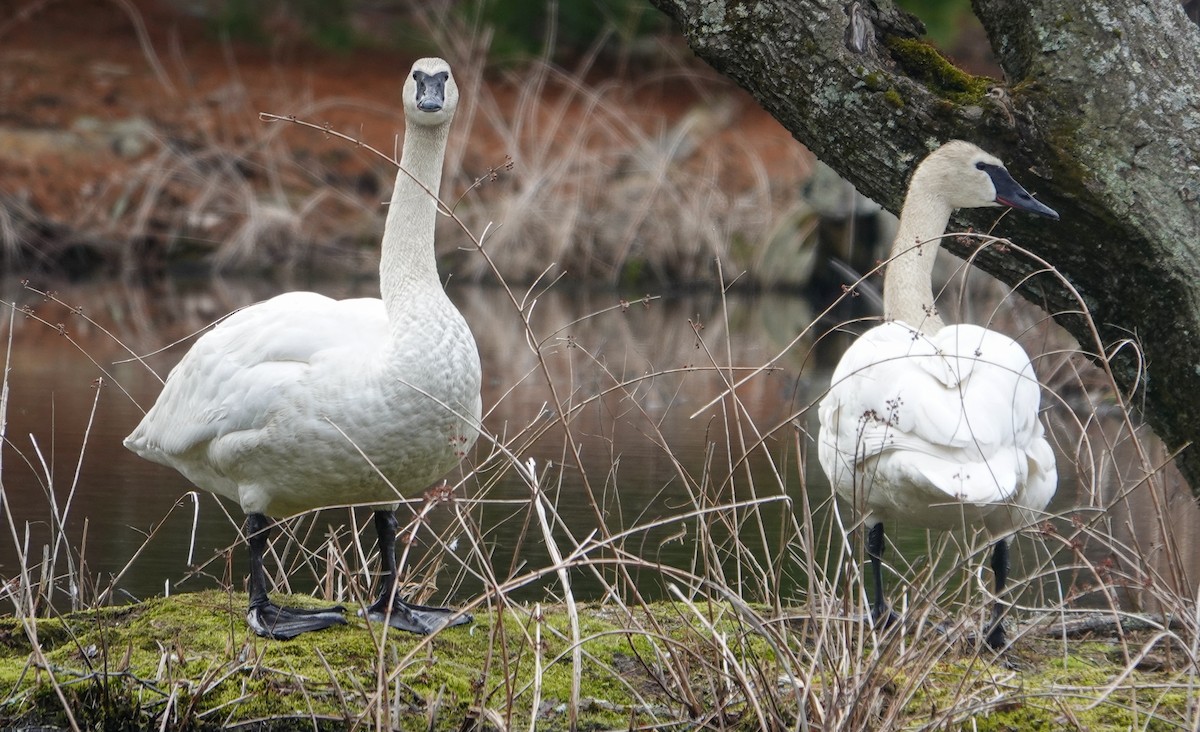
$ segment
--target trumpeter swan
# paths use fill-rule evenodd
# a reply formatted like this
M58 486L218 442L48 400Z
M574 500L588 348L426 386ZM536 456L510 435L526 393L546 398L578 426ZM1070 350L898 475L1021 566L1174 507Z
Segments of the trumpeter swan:
M1028 356L1011 337L974 325L943 326L934 307L931 273L939 243L954 208L1005 206L1057 219L1056 213L1030 196L1008 173L1001 161L968 142L952 141L929 154L912 175L885 276L884 323L867 331L850 346L835 369L829 391L819 405L819 460L834 490L858 510L868 531L867 545L875 586L871 615L876 622L892 617L884 597L881 565L885 522L944 530L963 526L986 529L995 540L992 562L997 596L1005 586L1008 568L1008 535L1036 520L1056 491L1055 459L1039 420L1040 388ZM1006 644L1000 601L996 601L985 638L996 650Z
M455 466L476 439L481 410L481 372L476 344L465 320L446 295L437 274L434 245L436 207L448 131L460 95L449 65L439 58L417 60L403 87L405 131L401 163L386 218L380 262L380 298L334 300L312 292L288 292L234 313L200 338L172 371L158 400L123 444L142 457L174 468L198 486L241 504L250 557L248 624L260 635L282 639L345 622L342 607L312 611L277 606L269 599L263 561L271 518L342 504L373 504L384 580L379 598L368 608L368 617L420 634L471 621L471 616L448 609L411 605L396 597L395 509L402 494L423 489Z

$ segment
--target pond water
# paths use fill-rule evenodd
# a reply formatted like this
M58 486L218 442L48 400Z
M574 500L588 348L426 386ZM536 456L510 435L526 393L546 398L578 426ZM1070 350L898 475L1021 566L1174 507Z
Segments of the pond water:
M563 551L604 526L610 533L632 530L608 549L625 563L639 592L660 596L671 573L718 574L748 596L800 592L805 562L787 544L811 514L826 565L844 552L829 521L828 492L813 452L815 408L849 334L831 331L834 320L813 322L817 308L799 296L693 294L634 298L561 286L533 294L486 287L451 288L479 343L484 371L485 430L523 464L533 458L549 503L561 522L552 532ZM192 341L161 351L231 310L298 286L338 297L376 295L374 282L205 281L166 280L147 287L102 281L61 287L56 296L86 317L10 281L4 300L31 308L0 320L10 339L6 436L2 469L5 508L0 528L0 576L8 589L49 576L72 577L82 603L102 594L115 601L220 586L242 587L246 548L238 540L241 510L195 490L176 472L139 459L120 445L161 390L160 380ZM491 584L512 581L517 599L547 599L558 588L525 479L482 438L462 471L448 477L467 510L468 529L447 509L434 510L411 555L421 569L441 565L436 597L475 598ZM374 540L366 510L331 509L288 525L302 540L275 545L286 574L276 579L296 591L346 592L337 571L346 562L352 575L365 565ZM1168 511L1125 490L1120 526L1158 526L1158 544L1194 557L1195 506L1177 485L1166 493ZM1059 597L1088 580L1064 542L1044 541L1028 551L1033 574ZM899 550L888 555L905 572L916 572L911 562L939 563L922 532L888 527ZM1072 458L1060 461L1063 486L1053 508L1066 516L1077 506L1105 505L1093 489L1080 489ZM575 592L584 598L601 595L614 569L575 571ZM571 413L567 428L556 415L555 402ZM1098 562L1113 552L1108 546L1090 549ZM1064 426L1060 447L1079 440ZM726 384L739 381L734 402ZM329 559L335 549L351 559Z
M226 312L290 287L278 283L170 280L148 290L97 282L61 288L56 296L69 306L79 306L93 323L36 293L15 288L5 300L30 307L36 318L19 311L13 318L6 448L2 470L14 537L0 543L0 570L7 579L18 575L23 550L28 564L39 565L60 515L64 516L68 543L80 552L99 586L119 573L118 593L137 598L163 592L168 582L184 590L212 584L230 571L216 564L189 578L190 565L204 563L236 543L240 510L203 493L193 502L190 483L173 471L137 458L120 445L162 388L159 380L182 356L191 340L136 362L129 353L150 354L191 335ZM582 488L579 468L561 469L565 431L560 427L530 440L534 428L549 420L555 394L562 403L580 405L570 422L584 474L610 495L599 500L613 531L681 512L689 494L680 484L680 470L702 475L720 412L711 408L693 419L690 415L723 390L723 380L711 364L760 365L777 356L812 320L806 302L791 297L658 297L626 304L613 293L540 293L530 308L530 332L543 343L537 353L528 344L522 315L503 288L457 288L450 291L477 335L485 376L486 431L508 441L523 461L533 457L557 482L550 487L558 512L581 533L595 528L596 514ZM738 393L752 422L775 430L812 399L825 367L799 372L810 346L803 341ZM495 466L469 478L458 494L484 500L483 516L494 564L507 566L525 528L520 505L529 501L529 487L510 469L497 478ZM336 297L375 295L373 283L309 283L303 285ZM350 522L344 510L317 517L315 533ZM793 448L795 429L788 428L768 449L783 455ZM242 547L231 552L234 575L244 566ZM471 458L480 462L489 451L483 440ZM783 485L796 484L794 456ZM55 571L67 571L66 554L61 552ZM674 542L677 555L691 554L683 542ZM657 535L674 535L679 526L666 525ZM543 544L536 528L526 546ZM783 487L776 479L770 489L777 496ZM637 537L654 542L655 531Z

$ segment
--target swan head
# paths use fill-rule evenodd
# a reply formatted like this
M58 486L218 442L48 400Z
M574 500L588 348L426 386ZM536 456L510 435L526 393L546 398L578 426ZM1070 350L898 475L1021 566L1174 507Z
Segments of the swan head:
M917 168L910 187L926 189L930 194L940 197L953 208L970 208L1004 206L1054 219L1059 219L1057 212L1037 200L1012 178L1001 161L972 143L956 140L947 143L928 155Z
M459 99L458 88L448 63L440 58L422 58L414 63L404 85L403 100L407 120L418 124L434 126L448 123L453 115Z

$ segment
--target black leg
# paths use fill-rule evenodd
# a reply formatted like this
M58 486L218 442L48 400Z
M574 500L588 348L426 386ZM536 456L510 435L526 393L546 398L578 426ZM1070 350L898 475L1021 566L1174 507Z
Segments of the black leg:
M244 530L248 544L250 569L248 590L251 609L270 604L264 567L264 556L268 542L271 522L264 514L253 513L247 515L244 524Z
M867 539L867 554L871 562L874 582L874 598L871 609L872 621L885 627L895 619L884 597L882 565L882 557L884 549L884 527L882 521L869 528Z
M999 598L1006 585L1009 567L1009 558L1008 541L1001 539L995 543L991 563L994 575L994 585L995 595ZM985 639L989 647L995 650L1001 650L1006 644L1006 636L1002 621L1004 616L1005 607L998 598L993 605L989 627Z
M385 622L394 628L420 634L428 634L445 627L470 623L473 619L471 615L448 608L424 606L408 603L399 598L397 586L398 579L395 552L396 537L398 522L393 511L380 510L375 512L374 517L378 538L382 584L379 597L367 610L367 616L370 620Z
M250 559L250 571L248 591L250 603L246 621L258 635L279 640L287 640L305 632L321 629L346 622L343 616L344 608L316 609L279 608L269 599L264 562L271 522L264 514L252 513L247 515L244 528L248 543Z
M394 512L380 510L374 512L374 521L377 533L380 556L380 567L382 579L380 595L375 605L385 608L391 603L392 595L396 591L397 575L395 548L398 523Z

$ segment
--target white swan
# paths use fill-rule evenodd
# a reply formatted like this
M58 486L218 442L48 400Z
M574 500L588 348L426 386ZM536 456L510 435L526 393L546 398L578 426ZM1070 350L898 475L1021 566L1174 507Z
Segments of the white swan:
M270 519L326 506L373 503L385 583L367 616L419 634L472 620L450 609L415 606L396 598L395 508L402 493L423 489L455 466L476 439L481 410L481 374L477 347L466 322L442 289L436 267L434 243L436 203L449 127L458 101L458 88L446 61L429 57L416 62L404 85L405 133L401 164L386 219L380 263L380 298L334 300L308 291L287 293L238 311L201 337L171 372L159 399L123 444L142 457L175 468L199 487L238 502L245 512L250 560L248 624L260 635L282 639L344 622L342 607L313 611L277 607L269 600L263 562Z
M1017 343L1005 335L973 325L943 326L934 308L930 271L953 209L1002 205L1057 219L1056 213L1030 196L1009 174L1000 161L969 142L951 141L929 155L913 173L885 277L883 324L870 329L850 346L835 369L829 391L819 405L819 460L834 490L859 510L868 529L867 552L872 564L875 586L872 617L887 622L892 616L884 599L881 565L885 522L937 529L962 527L986 529L996 540L992 561L997 595L1005 588L1008 566L1007 535L1034 522L1056 491L1055 459L1039 420L1040 388L1028 356ZM1005 644L1001 605L997 601L985 639L997 650Z

